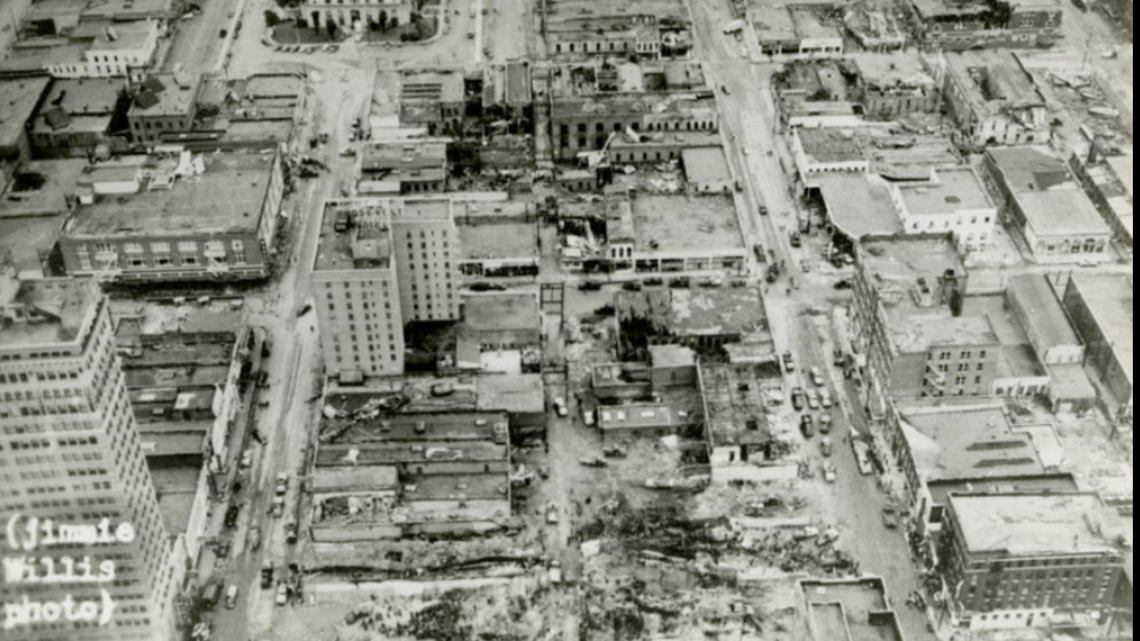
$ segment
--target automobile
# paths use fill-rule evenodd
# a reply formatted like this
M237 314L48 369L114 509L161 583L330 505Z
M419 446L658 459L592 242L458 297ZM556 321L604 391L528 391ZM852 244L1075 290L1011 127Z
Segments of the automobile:
M243 451L241 460L240 465L243 468L247 468L251 466L252 462L253 454L251 449L247 449Z
M280 518L284 512L284 497L279 495L273 498L270 510L270 514L275 518Z
M504 291L507 289L504 285L496 283L477 282L470 285L469 290L479 292L492 291Z
M597 291L602 289L602 284L597 282L591 281L586 281L579 284L578 288L582 291Z
M765 280L769 283L773 283L777 280L779 275L779 271L776 265L772 265L769 269L766 270Z
M298 318L303 316L312 310L312 303L305 303L297 310L296 315Z
M236 505L231 505L227 510L224 519L224 526L229 529L235 528L240 512L240 507Z
M560 397L556 397L553 402L556 412L559 417L566 417L570 414L565 399Z
M768 206L764 205L760 205L759 208L759 214L762 216L767 216L769 212Z
M840 349L833 349L833 365L837 367L843 367L846 363L846 358L844 352Z
M782 359L785 371L790 372L794 372L795 370L794 356L789 350L783 353Z
M801 432L805 438L811 438L815 433L815 429L813 417L809 414L805 414L801 416L800 423L800 428Z
M812 382L816 387L823 387L825 383L821 370L817 367L811 367L809 370L809 375Z
M583 423L588 427L592 427L596 425L596 416L594 410L583 410L582 415Z
M882 512L884 525L889 529L897 529L899 524L899 518L893 506L888 505L883 508Z
M820 409L820 403L818 395L815 389L808 389L805 394L807 403L809 409L814 410Z
M822 467L824 479L828 483L835 483L837 479L836 466L830 461L826 461Z
M743 148L742 149L742 154L745 156L749 156L750 154L749 148L745 147Z
M801 237L799 232L792 232L790 236L790 243L793 248L797 248L801 247L802 243Z
M252 550L258 550L261 544L262 532L260 527L254 526L249 532L247 537L248 547Z
M830 434L833 422L830 413L824 412L820 417L819 425L819 429L821 434Z
M341 149L340 155L343 157L354 157L357 153L356 148L351 146L347 146Z
M430 395L433 397L439 398L451 396L455 391L454 385L449 382L442 382L431 385L430 390Z
M801 272L802 271L805 273L811 272L812 270L811 262L807 259L803 259L800 263Z
M767 256L764 247L759 243L753 243L753 251L757 261L762 263L767 261Z
M726 95L730 95L731 93L727 86L722 84L720 87L722 93Z
M204 604L210 608L216 607L219 599L220 589L220 585L215 578L209 582L202 590L201 598Z
M291 521L286 524L285 529L286 542L290 544L296 543L298 538L298 528L296 522Z
M269 561L265 561L260 572L261 589L268 589L272 584L274 573L274 569L272 565Z
M825 457L831 457L833 449L833 445L831 439L827 437L823 437L825 438L821 439L820 446L821 454Z
M277 475L276 480L275 494L278 496L282 496L286 494L288 486L289 475L285 472L282 472Z
M275 599L275 603L280 606L287 604L288 592L287 584L283 581L278 581Z
M330 53L334 53L338 51L339 49L339 45L335 44L330 44L325 47L325 51Z
M737 180L738 181L734 181L734 187L737 192L739 192L743 191L743 185L741 181Z
M834 402L830 390L826 388L820 389L820 402L822 407L826 409L830 409L834 404Z
M227 609L235 609L237 602L238 590L238 586L234 584L231 584L227 587L225 599L225 604Z
M789 284L793 290L794 289L798 290L800 286L798 279L794 276L789 277Z
M594 467L601 468L608 467L608 463L603 457L597 456L592 457L584 457L579 460L580 464L587 467Z
M795 411L802 411L805 406L805 396L802 388L797 386L792 388L791 396L792 405Z
M603 456L610 458L626 458L627 454L625 449L616 445L611 445L603 448Z
M630 281L623 283L622 288L627 291L642 291L642 284L634 281Z
M553 503L549 503L546 508L545 513L546 522L553 525L559 523L559 518L557 506Z

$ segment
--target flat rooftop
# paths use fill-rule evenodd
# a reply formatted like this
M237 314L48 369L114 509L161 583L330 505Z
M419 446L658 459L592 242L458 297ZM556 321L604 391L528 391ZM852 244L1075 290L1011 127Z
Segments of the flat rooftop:
M1107 157L1106 162L1122 185L1127 195L1130 199L1133 197L1133 154L1130 148L1127 154Z
M144 89L130 105L129 116L179 116L187 114L190 110L194 102L198 83L196 78L188 82L179 82L180 78L172 74L161 74L150 77L143 85Z
M399 99L401 103L411 101L435 101L447 103L455 103L464 101L464 87L465 83L463 74L457 71L410 71L404 73L401 78Z
M934 78L927 72L917 54L912 52L884 53L860 52L847 56L855 66L864 83L884 88L923 87L932 89L935 84Z
M377 172L385 170L404 169L408 170L421 169L439 169L445 166L447 145L443 143L376 143L365 146L362 152L361 170L365 172Z
M1109 236L1111 231L1086 193L1075 184L1067 188L1056 188L1045 191L1027 191L1014 195L1030 227L1040 236L1073 235L1098 235Z
M904 406L900 408L904 422L902 428L920 475L925 481L1041 475L1046 471L1029 434L1014 432L1004 412L998 407L971 407L913 408Z
M827 164L864 161L865 157L862 145L858 137L849 130L822 127L818 128L802 128L794 130L793 134L798 140L807 160L812 163L821 164Z
M19 280L0 274L0 309L15 308L35 312L39 318L34 322L8 323L0 324L0 349L7 347L22 348L40 345L50 346L73 341L78 337L83 324L91 311L101 298L101 293L93 281L66 279L39 279Z
M962 52L945 52L948 72L957 76L967 92L966 98L975 108L993 110L1006 106L1019 107L1044 106L1044 102L1032 80L1014 54L1008 50L995 49L991 50L974 50Z
M359 419L345 418L322 419L322 432L335 432L347 426L333 443L346 444L359 443L453 441L494 441L498 432L505 436L506 416L501 412L471 412L450 413L394 414ZM332 398L326 400L327 405L337 409L344 409L354 404ZM359 409L368 407L368 399L357 399Z
M541 374L486 374L478 377L475 382L477 393L477 405L480 410L502 410L512 413L524 413L537 414L545 412L545 387Z
M160 515L164 523L167 534L173 536L187 531L198 485L198 481L202 471L200 466L185 465L176 467L150 467L150 473L158 500Z
M647 254L716 252L727 253L744 250L744 242L739 229L732 199L726 196L660 195L638 194L631 196L631 205L635 235L635 251ZM656 249L650 245L654 242L658 243Z
M257 230L266 196L269 188L274 157L252 153L224 153L203 155L205 169L203 174L176 178L173 173L178 163L177 159L163 160L136 157L131 159L137 169L147 168L156 173L164 173L173 180L169 189L150 189L145 185L138 193L112 196L96 196L95 204L81 206L67 223L67 235L76 240L115 237L148 237L159 233L173 236Z
M1071 280L1095 317L1097 324L1111 344L1130 381L1133 376L1133 316L1134 302L1132 277L1124 275L1097 275L1073 274Z
M731 180L731 173L729 169L723 148L718 146L689 148L681 150L681 161L687 180L691 183L711 183Z
M932 238L867 239L862 244L862 250L859 254L862 267L874 280L882 293L883 288L892 286L904 288L912 287L919 277L925 277L933 287L948 269L960 276L966 273L954 243L947 237Z
M971 478L927 480L927 488L934 505L945 505L949 494L1012 493L1044 493L1049 492L1070 493L1079 491L1079 487L1072 474L1056 472L1037 475L1022 475L1014 474L1006 476L999 475L980 478Z
M318 455L318 468L312 472L310 483L310 491L315 494L339 492L396 490L399 486L398 473L396 467L365 463L366 467L347 469L329 469L324 467L319 458L323 452L324 447Z
M844 234L854 240L869 235L885 235L901 233L902 226L886 183L877 177L859 173L827 173L811 176L810 181L818 184L826 207L829 220Z
M28 271L33 273L42 272L44 262L42 258L47 256L57 241L66 219L66 214L61 213L52 215L16 217L0 215L0 266L9 262L15 266L18 272Z
M464 259L471 260L537 258L539 253L537 231L534 223L518 222L499 223L467 225L462 224L458 225L460 244Z
M0 147L14 147L19 137L23 134L26 123L30 121L35 114L40 101L51 82L51 78L45 76L7 80L0 80L0 95L5 96L0 102Z
M992 147L986 150L986 156L998 169L1008 189L1015 194L1039 191L1050 191L1055 188L1076 183L1064 161L1045 148L1036 146L1019 146L1017 147Z
M899 188L909 214L914 216L951 214L964 211L986 211L996 209L982 182L974 169L967 167L941 169L935 172L935 182L922 185L904 185Z
M601 17L608 17L632 22L634 16L653 16L659 19L670 16L683 18L687 22L687 14L684 4L676 0L636 0L618 5L592 2L588 0L555 0L548 4L548 20L555 23L587 21Z
M1000 342L988 317L965 316L953 317L947 304L928 309L916 308L898 308L888 309L888 314L891 319L890 331L894 345L900 352L909 353L923 351L940 345L951 346L998 345Z
M328 200L324 205L320 230L320 238L314 260L314 272L359 270L388 270L392 268L391 225L392 216L401 210L404 202L397 199L363 198ZM343 231L337 231L336 226L343 215L352 217L351 225Z
M539 330L541 322L538 299L535 292L531 291L517 292L472 292L463 294L464 316L464 324L466 328L477 331Z
M49 65L70 64L81 64L90 44L86 42L74 42L56 38L46 38L33 41L21 41L11 48L7 56L0 63L0 71L22 73L43 72Z
M601 430L622 429L655 428L670 429L680 423L671 408L664 404L634 404L617 406L598 406L598 423Z
M1081 343L1062 306L1059 298L1047 276L1040 274L1024 274L1014 276L1007 282L1010 293L1018 300L1027 313L1027 319L1046 346L1067 345L1077 345Z
M421 441L413 445L406 442L357 443L349 445L323 445L319 447L315 464L320 467L383 466L422 462L426 463L435 462L445 463L453 461L478 462L505 461L508 457L507 445L481 441L472 441L459 443L444 441Z
M865 579L829 581L804 580L801 584L811 620L811 625L816 641L904 641L896 618L888 624L876 625L871 624L871 613L891 612L885 587L880 579Z
M1049 554L1073 555L1082 554L1116 553L1117 549L1105 535L1094 530L1094 525L1101 522L1105 508L1095 494L1009 494L1005 495L950 495L948 502L962 533L967 550L972 553L1002 553L1014 556Z

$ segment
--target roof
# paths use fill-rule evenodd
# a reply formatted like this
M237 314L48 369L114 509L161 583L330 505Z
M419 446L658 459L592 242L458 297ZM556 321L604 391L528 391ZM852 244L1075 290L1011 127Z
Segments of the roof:
M132 104L129 111L129 117L146 116L182 116L191 112L194 104L198 82L196 77L191 80L189 84L179 83L177 77L173 74L162 74L149 78L148 82L158 81L163 86L161 90L150 89L146 89L140 93Z
M615 298L615 306L620 324L636 318L649 320L656 335L703 336L746 334L761 331L766 327L764 308L758 289L754 287L738 288L708 288L692 289L652 288L637 292L619 291Z
M1028 191L1017 194L1016 199L1027 222L1037 236L1078 235L1098 235L1109 236L1111 232L1107 225L1086 193L1075 184L1067 188L1058 188L1045 191Z
M965 99L976 109L993 113L1005 106L1021 107L1044 106L1044 102L1032 79L1012 52L999 49L944 52L948 72L956 77L966 92Z
M76 240L131 236L148 237L159 231L173 237L215 232L253 231L258 229L271 179L271 170L276 160L274 156L255 153L234 152L202 155L206 172L198 175L175 178L170 189L142 189L137 193L112 197L97 196L93 205L82 205L68 222L67 235ZM179 162L175 160L154 161L154 170L172 172ZM131 160L144 166L137 157ZM145 160L145 166L151 166L151 160Z
M498 430L505 430L506 418L504 413L491 411L485 412L469 411L471 412L445 413L397 414L357 420L334 442L344 444L352 443L413 441L417 442L440 441L493 441ZM338 418L322 420L322 430L343 426L349 419ZM341 408L344 404L335 398L326 398L326 403L335 408Z
M391 271L395 268L392 259L391 218L403 205L403 200L370 198L327 200L324 205L320 237L314 260L314 271L379 270ZM352 216L353 222L346 231L337 231L336 226L344 216Z
M986 150L985 155L997 168L1007 188L1015 194L1033 191L1049 190L1055 187L1069 183L1074 183L1073 177L1064 161L1044 148L1033 146L1022 146L1018 147L991 147Z
M55 65L78 65L85 64L84 55L90 45L90 42L73 41L57 38L18 41L11 49L7 56L0 63L0 71L22 73L33 72L41 72Z
M1130 276L1119 274L1106 275L1072 274L1070 282L1084 301L1095 318L1097 325L1110 344L1126 374L1131 382L1133 375L1133 284Z
M199 478L202 473L201 466L187 464L174 467L158 466L149 469L158 500L159 511L163 521L167 535L173 536L187 532L191 516L194 510Z
M390 170L440 169L445 168L447 144L443 143L410 143L378 143L365 146L362 152L361 170L365 172L375 172Z
M54 246L62 230L66 217L65 212L52 215L34 216L5 216L0 213L0 267L12 262L18 271L36 272L42 270L43 260Z
M886 588L881 578L873 578L842 580L819 580L803 581L801 585L813 624L811 628L815 641L904 641L898 618L887 599ZM889 612L893 615L886 619L878 618L883 612Z
M950 495L948 503L964 539L966 550L971 553L1003 553L1010 556L1053 554L1061 555L1115 553L1117 548L1097 529L1107 511L1095 494L1088 493L1062 494Z
M671 408L663 404L635 404L616 406L598 406L598 425L603 430L611 429L664 428L670 428L678 423Z
M1000 342L988 317L970 316L951 316L948 306L937 306L931 311L912 308L905 310L895 309L891 316L890 332L893 344L902 353L924 352L932 347L943 346L955 346L998 345Z
M773 439L772 426L764 410L765 404L761 381L754 366L750 365L700 365L703 400L708 422L706 427L713 447L767 443Z
M532 290L523 292L467 292L463 294L464 324L468 329L480 331L540 330L540 316L537 296Z
M967 211L974 212L987 211L993 213L996 209L981 180L971 167L958 167L936 170L934 182L918 185L905 185L899 187L908 214L912 216L935 215L943 215Z
M793 130L793 136L799 139L800 147L810 163L824 164L856 162L865 160L865 155L859 140L850 130L825 127L817 128L801 128Z
M462 224L458 225L461 250L464 258L469 260L534 258L538 257L538 237L534 223L520 222L466 225Z
M32 120L40 101L51 82L50 77L35 77L10 80L0 80L0 111L0 149L15 148L19 139L24 133L26 123Z
M889 287L909 288L921 277L936 281L949 269L959 276L966 273L956 248L949 236L921 238L912 237L867 239L862 242L859 257L863 270L869 273L882 296Z
M59 107L69 116L98 115L110 115L115 112L120 95L126 88L126 82L120 78L87 78L85 79L64 79L55 81L43 104L45 113L50 107Z
M18 280L0 274L0 308L17 307L36 311L40 317L37 323L0 323L0 349L7 347L23 348L41 345L48 346L75 341L84 323L88 321L92 311L102 296L97 284L91 280L76 280L63 278Z
M751 13L754 30L761 44L773 42L796 40L797 36L794 23L789 9L785 6L775 6L766 4L752 6Z
M1025 311L1025 322L1031 326L1046 348L1059 345L1080 345L1080 340L1071 325L1058 296L1049 281L1047 276L1039 274L1014 275L1008 282L1009 294L1015 298Z
M350 445L322 445L318 450L316 465L323 467L370 466L439 462L444 463L455 461L479 462L508 460L507 445L483 441L445 442L422 441L414 443L357 443Z
M732 197L724 195L669 195L638 193L631 198L635 244L635 251L648 254L661 253L739 254L744 250L744 241L739 229Z
M469 474L465 475L430 475L417 477L414 485L409 484L404 486L403 500L406 502L452 500L462 498L470 500L508 500L509 481L506 474Z
M480 376L476 379L477 403L479 410L502 410L512 413L541 413L545 411L544 383L541 374L489 374Z
M95 52L117 51L143 48L152 39L157 42L159 27L154 21L145 21L119 22L108 28L101 30L92 43L89 50ZM113 32L113 39L109 31Z
M656 368L675 367L693 367L696 363L696 357L694 352L690 348L678 345L651 345L648 349L652 366Z
M731 175L724 152L722 147L698 147L696 148L686 148L681 151L681 159L687 180L691 183L702 184L713 183L731 180Z
M531 88L529 64L525 61L508 63L506 67L506 97L508 105L524 105L531 102Z
M914 458L918 473L925 481L1025 476L1039 475L1046 471L1028 433L1014 432L1003 411L999 407L963 408L948 407L919 409L900 407L903 420L902 431Z
M304 87L304 81L295 74L258 74L250 76L246 81L245 95L254 98L296 98Z
M399 486L398 471L394 466L372 465L353 469L319 467L311 472L310 485L310 491L315 494L335 492L396 490Z
M934 78L927 72L917 54L908 52L890 53L875 53L861 52L847 56L854 65L864 84L885 88L906 87L918 87L933 88L935 84Z
M1078 491L1079 487L1072 474L1065 472L1055 472L1035 475L1020 475L1014 474L1007 476L998 475L979 478L971 478L927 480L927 488L934 505L945 505L949 494L1012 493L1010 492L1027 493L1062 492L1069 493Z
M462 74L454 71L444 72L422 72L417 71L404 73L401 79L399 102L407 102L430 101L449 103L462 102L464 98L464 78Z
M1130 149L1127 154L1106 157L1105 161L1122 184L1126 193L1129 198L1133 198L1133 155Z
M811 181L818 184L824 200L829 220L843 233L853 239L858 239L868 235L887 235L902 232L902 227L886 183L878 177L860 173L826 173L812 176Z

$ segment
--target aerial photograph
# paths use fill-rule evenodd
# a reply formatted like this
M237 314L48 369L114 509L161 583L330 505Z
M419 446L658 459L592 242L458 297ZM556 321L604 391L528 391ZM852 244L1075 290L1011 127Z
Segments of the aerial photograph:
M0 0L0 641L1124 641L1133 639L1133 0Z

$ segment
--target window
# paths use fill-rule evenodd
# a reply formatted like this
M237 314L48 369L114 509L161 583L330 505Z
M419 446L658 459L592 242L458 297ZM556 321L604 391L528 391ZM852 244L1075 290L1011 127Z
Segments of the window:
M141 243L132 242L124 243L124 251L129 254L140 254L144 251Z
M169 242L154 242L150 244L151 252L156 254L169 253L171 249Z
M964 360L969 359L971 358L972 354L970 351L965 351L961 352L960 358Z
M179 241L177 245L178 251L184 253L196 253L198 249L197 243L194 241Z

